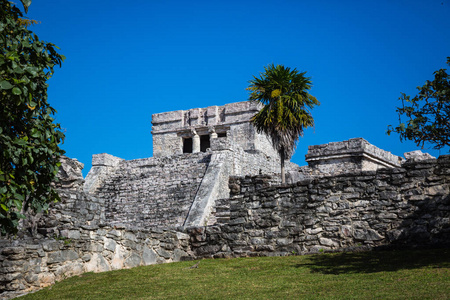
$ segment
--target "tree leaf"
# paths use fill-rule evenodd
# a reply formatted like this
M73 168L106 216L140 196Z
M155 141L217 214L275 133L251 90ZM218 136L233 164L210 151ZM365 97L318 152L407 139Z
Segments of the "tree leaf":
M15 205L18 210L21 210L22 208L22 203L24 200L23 196L22 199L16 200L15 198L14 203Z
M14 87L12 90L12 93L15 95L21 95L22 93L22 92L18 87Z
M32 1L30 0L21 0L22 3L24 7L25 13L29 12L28 11L28 8L31 4Z
M1 208L5 211L8 212L9 210L4 204L0 204Z
M13 87L8 81L4 80L0 82L0 88L3 89L8 90L6 89L11 89Z
M27 144L26 141L25 141L21 139L18 139L14 142L18 145L22 145L23 146Z

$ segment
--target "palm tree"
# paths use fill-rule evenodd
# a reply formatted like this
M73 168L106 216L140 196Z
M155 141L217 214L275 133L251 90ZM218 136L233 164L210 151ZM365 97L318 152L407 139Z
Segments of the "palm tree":
M310 111L315 105L320 105L319 101L307 92L311 87L311 82L309 77L305 77L306 72L298 72L295 68L292 70L281 65L270 65L265 67L265 72L260 74L260 78L254 77L254 79L249 81L250 84L248 88L251 92L248 100L258 102L264 105L262 109L252 117L251 121L259 133L265 133L271 140L274 147L279 152L281 163L281 175L282 183L285 183L285 160L291 157L295 149L296 143L306 128L314 125L314 120Z

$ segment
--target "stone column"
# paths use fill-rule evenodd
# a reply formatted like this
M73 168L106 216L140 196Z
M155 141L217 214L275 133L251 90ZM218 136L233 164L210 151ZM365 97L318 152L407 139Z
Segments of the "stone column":
M193 131L194 134L192 140L193 138L193 147L192 152L195 153L200 152L200 138L198 134L197 135L196 131Z
M218 138L218 136L216 132L215 131L214 127L210 127L209 130L210 135L210 139L214 139Z

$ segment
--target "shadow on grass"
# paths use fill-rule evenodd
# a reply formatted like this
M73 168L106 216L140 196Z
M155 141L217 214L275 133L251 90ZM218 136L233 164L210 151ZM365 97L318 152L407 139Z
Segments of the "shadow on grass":
M450 268L450 249L433 249L431 250L411 250L389 251L376 251L353 253L321 254L310 256L308 263L302 264L298 264L294 267L301 268L308 267L313 273L332 274L369 273L397 271L403 269L432 268Z

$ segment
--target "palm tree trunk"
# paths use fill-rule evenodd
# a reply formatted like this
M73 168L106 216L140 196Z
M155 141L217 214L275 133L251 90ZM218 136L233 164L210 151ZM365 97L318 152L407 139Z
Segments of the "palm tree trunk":
M284 148L283 146L280 152L281 168L281 178L282 184L285 184L285 157Z

